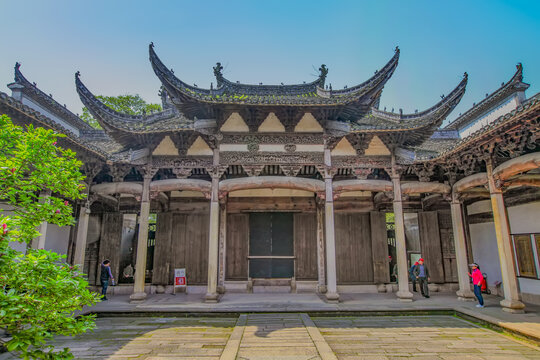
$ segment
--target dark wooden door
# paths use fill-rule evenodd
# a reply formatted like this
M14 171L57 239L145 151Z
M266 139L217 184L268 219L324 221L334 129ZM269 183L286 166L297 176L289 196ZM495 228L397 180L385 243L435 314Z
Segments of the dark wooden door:
M251 213L249 216L249 276L252 278L292 278L294 275L294 260L293 213Z
M295 257L295 278L298 280L316 280L318 276L317 251L317 221L315 213L296 213L294 216L294 235Z
M336 253L337 271L337 283L343 284L373 283L374 278L373 273L372 244L371 237L370 214L354 213L335 213L335 220Z
M428 267L431 281L435 283L444 283L444 274L440 235L437 211L426 211L418 213L419 231L422 254L424 260L424 264Z
M241 213L237 214L227 214L227 224L226 228L227 232L226 239L226 268L225 275L227 280L247 280L248 276L248 255L249 233L249 214Z

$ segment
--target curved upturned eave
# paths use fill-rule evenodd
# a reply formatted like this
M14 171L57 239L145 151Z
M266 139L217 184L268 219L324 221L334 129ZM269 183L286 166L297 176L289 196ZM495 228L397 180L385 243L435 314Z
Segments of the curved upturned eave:
M151 125L159 122L177 117L179 121L183 120L179 114L175 113L173 109L169 109L148 115L132 115L118 112L108 107L95 96L83 83L80 79L78 71L75 75L76 89L83 104L87 107L89 111L104 129L115 130L127 133L155 133L179 130L183 128L160 129L152 130Z
M374 108L371 109L371 114L376 117L385 121L394 123L399 126L396 128L411 129L426 126L426 125L430 126L434 125L439 126L449 114L459 103L465 92L468 79L467 73L465 73L460 83L451 91L449 95L444 97L443 99L433 106L424 111L412 114L398 114L388 112Z
M191 92L203 96L214 94L215 95L220 95L223 91L223 87L213 90L200 88L189 85L175 76L172 71L165 66L155 52L153 42L149 46L149 59L155 74L171 95L181 99L183 101L194 101L191 96L187 95L186 92Z
M59 113L61 117L65 117L63 120L67 121L80 130L92 130L91 126L85 122L77 115L76 115L52 98L52 95L48 95L38 88L35 84L30 82L22 73L20 70L21 65L18 61L15 65L14 74L14 84L18 84L23 86L26 89L37 96L37 99L33 98L33 100L39 103L45 102L46 105L41 106L51 107Z
M391 77L396 70L399 60L400 52L399 48L396 48L395 53L391 59L378 71L369 79L360 84L344 89L330 91L319 88L318 91L321 96L330 96L334 97L345 96L364 95L368 92L374 89L380 90L380 85L384 85Z
M395 54L385 66L367 81L347 89L337 90L325 90L319 87L320 79L307 84L291 85L251 85L234 83L224 78L221 86L214 89L208 89L191 86L176 77L172 71L164 65L154 50L152 42L149 46L149 57L153 70L161 82L173 97L185 103L216 103L214 96L222 96L233 92L243 95L241 87L249 87L255 93L259 90L267 92L273 89L277 92L287 89L296 88L305 88L308 93L316 93L320 101L306 102L298 101L294 93L290 100L258 104L262 106L289 105L302 106L331 106L351 104L371 93L379 94L386 82L390 79L398 64L400 50L396 48ZM229 98L231 103L244 103ZM375 101L377 96L373 97L371 104Z
M465 123L479 113L481 113L495 101L500 101L500 97L515 91L515 88L519 86L523 91L529 88L530 84L523 83L523 67L521 63L516 64L516 71L512 77L508 82L504 83L496 90L450 123L444 128L454 130L458 128L461 124Z

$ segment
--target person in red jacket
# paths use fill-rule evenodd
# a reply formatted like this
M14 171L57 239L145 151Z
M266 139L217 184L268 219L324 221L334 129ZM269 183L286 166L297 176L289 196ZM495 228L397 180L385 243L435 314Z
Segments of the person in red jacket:
M484 300L483 300L481 288L483 280L484 279L482 274L477 264L475 263L471 263L473 264L468 265L472 267L472 275L470 272L468 276L472 277L474 288L474 293L478 301L480 303L475 306L483 309L484 305Z

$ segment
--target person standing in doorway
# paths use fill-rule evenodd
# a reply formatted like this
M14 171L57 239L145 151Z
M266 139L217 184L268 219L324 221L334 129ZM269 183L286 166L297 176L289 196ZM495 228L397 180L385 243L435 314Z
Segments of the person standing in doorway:
M415 292L417 292L416 287L416 278L415 271L416 267L420 264L417 262L415 262L413 266L409 269L409 276L411 280L412 284L412 290Z
M476 297L478 300L479 304L476 305L476 307L483 308L484 306L484 302L481 289L482 283L484 278L479 268L478 264L474 263L471 263L473 264L468 265L472 267L472 275L470 272L469 275L472 279L474 287L474 293Z
M102 300L108 300L106 295L108 286L109 286L109 281L112 281L112 284L114 284L114 278L111 271L110 265L110 261L105 259L101 265L101 270L100 279L102 286L102 291L101 293L103 297Z
M429 298L430 296L429 297L428 281L430 280L428 267L424 265L424 260L425 259L421 258L418 260L418 264L416 267L414 271L415 276L419 284L421 293L424 297Z

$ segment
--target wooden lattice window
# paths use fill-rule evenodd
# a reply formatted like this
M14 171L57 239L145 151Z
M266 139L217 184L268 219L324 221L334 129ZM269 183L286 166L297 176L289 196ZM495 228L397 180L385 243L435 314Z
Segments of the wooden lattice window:
M518 235L513 235L514 246L516 259L516 263L518 268L519 276L523 277L536 278L538 277L537 265L537 258L539 239L539 235L523 234Z

